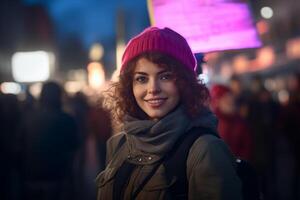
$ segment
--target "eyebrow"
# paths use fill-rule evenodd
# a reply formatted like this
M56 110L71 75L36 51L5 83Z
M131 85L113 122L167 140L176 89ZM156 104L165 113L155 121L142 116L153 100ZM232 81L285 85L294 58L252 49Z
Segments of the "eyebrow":
M136 71L138 72L134 72L134 75L138 74L141 75L146 75L147 77L148 74L144 72L142 72ZM159 75L167 72L172 72L169 70L164 70L166 69L163 70L158 72L157 74Z
M147 73L143 72L134 72L134 75L149 75Z

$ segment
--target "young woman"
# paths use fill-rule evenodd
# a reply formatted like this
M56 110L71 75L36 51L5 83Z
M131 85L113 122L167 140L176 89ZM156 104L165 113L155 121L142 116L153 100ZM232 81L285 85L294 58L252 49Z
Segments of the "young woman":
M235 171L235 159L232 155L223 141L218 138L216 127L217 120L208 108L209 93L205 86L197 80L196 68L197 64L194 56L185 39L179 34L168 28L162 28L151 27L146 29L128 43L122 58L122 65L119 80L112 88L111 99L115 116L123 123L123 131L119 134L112 137L107 144L107 162L106 169L97 176L98 199L139 199L143 200L164 199L198 199L202 200L213 199L228 199L233 200L242 198L240 181ZM189 146L187 158L177 157L172 159L174 164L170 167L165 163L177 147L179 142L196 129L206 130L211 134L202 134ZM180 173L175 169L178 161L178 166L184 161L184 171ZM178 194L177 189L186 188L182 193ZM170 176L170 171L176 172Z

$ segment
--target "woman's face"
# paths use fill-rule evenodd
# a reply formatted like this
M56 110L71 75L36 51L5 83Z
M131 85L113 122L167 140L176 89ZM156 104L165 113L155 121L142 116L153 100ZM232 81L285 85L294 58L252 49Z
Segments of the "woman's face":
M175 78L173 73L165 68L161 67L145 58L141 58L137 61L135 69L133 73L133 93L136 101L139 107L148 115L150 119L156 120L162 118L175 108L179 102L180 98L179 96L179 92L175 84Z

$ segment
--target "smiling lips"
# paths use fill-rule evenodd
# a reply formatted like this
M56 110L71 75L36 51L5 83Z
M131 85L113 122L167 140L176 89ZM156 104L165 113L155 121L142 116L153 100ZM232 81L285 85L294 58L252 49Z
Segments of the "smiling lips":
M164 104L164 102L168 99L166 98L154 98L156 99L151 99L145 100L151 107L156 108L157 108Z

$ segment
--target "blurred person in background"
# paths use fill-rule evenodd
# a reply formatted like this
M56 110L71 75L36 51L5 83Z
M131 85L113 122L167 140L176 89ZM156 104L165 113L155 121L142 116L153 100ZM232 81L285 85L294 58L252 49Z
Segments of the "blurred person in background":
M234 103L236 108L236 112L243 118L246 119L248 115L248 110L249 110L248 106L248 102L250 97L250 92L246 90L248 89L244 87L243 88L243 83L241 79L242 78L237 75L233 75L230 80L229 83L229 87L234 98Z
M85 168L87 161L87 140L89 132L88 127L89 115L90 107L88 99L86 95L82 92L77 92L72 96L67 99L68 109L69 113L74 117L78 131L79 144L79 148L75 157L74 176L74 181L76 190L74 192L76 195L77 199L82 199L85 195L86 191L84 190L85 178Z
M89 131L94 137L96 141L96 146L99 170L103 170L105 168L106 154L106 143L108 139L112 136L113 129L112 128L112 123L111 119L110 112L104 108L103 109L102 102L102 97L98 97L96 103L92 104L91 105L89 113L89 121L88 125Z
M239 114L236 110L236 107L233 94L229 87L224 85L216 84L211 87L210 93L211 91L211 106L213 111L216 115L218 119L218 130L221 137L229 146L234 155L241 158L245 160L251 161L252 151L252 137L246 122Z
M19 195L19 191L18 184L19 180L17 174L17 168L16 145L18 128L20 125L21 118L21 114L20 103L16 95L12 94L4 94L0 93L0 127L1 131L0 138L0 200L8 200L15 199Z
M36 107L38 103L34 96L32 95L30 91L30 87L28 85L25 90L24 98L21 101L21 105L22 113L29 113L33 111L33 110L37 108Z
M300 161L300 74L299 72L296 74L294 74L289 77L288 82L289 101L288 101L287 105L283 106L282 110L279 124L281 129L282 134L286 137L291 148L293 155L295 159L295 172L292 181L293 188L292 189L293 196L292 199L300 199Z
M33 200L37 199L41 200L46 199L48 200L71 199L69 195L72 189L72 182L73 160L79 144L78 132L74 118L67 114L62 109L62 99L63 91L60 85L55 82L47 82L43 84L39 100L39 104L36 110L26 115L23 120L20 135L19 147L21 168L23 195L24 199Z
M276 176L275 167L274 160L275 162L275 146L278 130L277 124L279 115L279 104L273 100L270 92L264 88L263 83L263 79L258 75L253 77L250 86L251 94L249 102L249 107L247 119L253 138L253 153L252 162L257 171L262 183L262 189L265 195L266 199L274 199L274 185Z
M94 184L94 176L93 172L96 168L96 171L103 170L105 165L106 149L106 143L107 139L111 136L112 132L112 125L109 112L105 110L102 106L102 99L99 95L87 96L82 92L77 92L68 99L69 110L71 114L75 119L78 128L80 139L80 148L78 153L76 157L76 169L75 173L76 179L76 185L77 191L73 191L76 193L78 199L95 199L95 191L91 190L90 183Z

